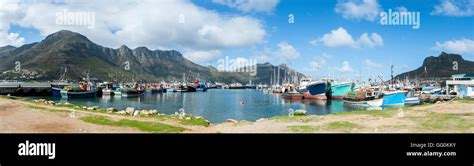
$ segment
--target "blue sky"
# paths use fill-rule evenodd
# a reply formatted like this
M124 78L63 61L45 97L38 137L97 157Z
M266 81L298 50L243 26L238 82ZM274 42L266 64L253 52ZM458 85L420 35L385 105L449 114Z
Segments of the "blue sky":
M202 65L217 65L217 60L227 57L238 59L257 59L260 64L269 61L274 64L285 63L298 71L317 78L331 73L337 78L356 79L360 71L364 78L382 73L388 79L390 64L395 65L395 74L415 69L421 65L425 57L439 55L441 51L461 54L465 59L474 60L474 0L353 0L323 0L319 1L309 0L285 0L239 1L215 0L171 1L163 0L157 2L140 1L135 7L123 8L129 1L121 1L115 6L105 5L107 1L96 4L87 4L66 1L63 5L52 4L48 0L41 3L18 2L17 11L19 16L14 19L2 19L10 24L7 28L0 26L0 36L10 36L18 32L18 37L10 41L17 44L37 42L43 39L46 35L61 29L68 29L82 33L98 44L116 48L125 43L132 48L143 45L153 49L174 49L182 52L185 56ZM65 10L95 12L95 29L88 29L83 26L76 26L52 24L56 13ZM420 12L420 29L413 29L411 25L380 25L380 13L389 10L400 12ZM41 6L48 6L43 20L27 11L41 11ZM186 19L185 25L172 23L176 14ZM116 7L123 14L116 18L112 18ZM289 23L289 14L294 15L294 23ZM17 16L12 10L6 10L12 15ZM14 40L24 38L23 42ZM8 41L0 44L7 45ZM143 36L141 32L147 32Z

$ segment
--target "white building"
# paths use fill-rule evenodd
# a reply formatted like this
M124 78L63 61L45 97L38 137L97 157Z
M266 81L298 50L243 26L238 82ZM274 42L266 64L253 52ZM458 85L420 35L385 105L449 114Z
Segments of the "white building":
M447 92L450 92L450 88L452 88L453 91L456 92L459 97L469 97L474 98L474 73L469 73L471 74L460 74L452 75L452 79L446 81L446 88Z

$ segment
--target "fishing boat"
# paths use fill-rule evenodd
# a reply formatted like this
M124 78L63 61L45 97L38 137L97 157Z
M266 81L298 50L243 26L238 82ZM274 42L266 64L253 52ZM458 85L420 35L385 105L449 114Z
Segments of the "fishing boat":
M415 95L415 91L413 90L409 90L406 95L405 104L406 105L416 105L420 104L421 101L420 101L419 97L416 97Z
M326 82L322 81L315 81L310 83L306 86L307 92L308 90L309 94L314 95L318 95L327 93L326 92Z
M196 87L191 85L189 85L183 84L185 85L181 85L177 86L177 87L176 91L179 92L196 92Z
M61 91L67 86L69 86L69 84L64 82L65 83L61 82L55 82L57 83L53 83L51 84L52 94L53 97L61 97Z
M52 83L51 82L52 96L55 97L62 97L61 95L61 91L67 86L69 86L66 79L67 67L65 67L64 70L65 70L63 74L60 76L59 81Z
M240 83L233 83L225 87L227 89L244 89L248 88Z
M124 97L136 97L144 95L144 91L140 91L134 88L123 88L121 91L121 96Z
M285 99L301 99L303 98L303 94L295 90L297 89L291 84L286 84L288 85L284 85L282 91L282 97Z
M204 82L198 82L200 83L197 82L195 83L196 87L196 91L205 91L203 92L207 91L208 88Z
M271 89L269 90L273 93L282 93L282 91L279 85L272 85Z
M164 92L165 91L167 93L172 93L177 92L177 90L173 88L169 87L171 88L165 88Z
M346 82L342 82L340 83L336 83L332 85L331 86L331 92L332 90L331 98L334 99L340 99L342 100L344 96L348 93L352 91L353 85L354 84Z
M193 85L187 85L186 88L186 92L196 92L196 87Z
M306 90L306 86L313 81L312 80L311 78L302 78L300 81L300 83L297 90L301 92L305 92Z
M121 96L124 97L136 97L140 96L144 94L144 91L142 85L139 83L137 83L132 87L128 85L125 87L121 89Z
M114 95L114 97L121 97L122 95L122 88L118 88L113 91Z
M372 100L367 100L366 102L368 106L369 104L369 107L381 107L383 104L383 97L379 97L381 98L377 98Z
M108 82L105 82L99 86L102 88L102 95L107 96L113 96L115 94L113 88L113 83Z
M397 90L398 91L387 91L383 93L384 96L383 105L404 105L405 103L406 96L405 95L405 91L401 91Z
M60 91L62 99L63 98L88 98L97 97L97 93L98 91L91 83L85 84L87 83L82 83L78 86L68 86L64 88L64 89Z
M298 87L300 88L300 92L303 93L303 98L306 99L327 100L326 91L326 82L322 81L314 81L307 84L306 88ZM304 90L301 90L302 89Z
M426 94L437 94L441 92L442 91L441 87L437 86L424 86L423 88L422 86L421 93Z
M346 104L357 105L361 106L374 107L378 107L382 106L383 102L383 98L380 94L380 92L376 89L369 88L367 89L358 89L350 92L346 94L343 98L343 102Z
M145 95L152 94L152 90L150 89L146 89L144 92Z
M158 94L163 92L163 89L158 87L156 88L155 88L151 90L152 92L152 94Z
M71 91L63 90L60 92L62 97L65 98L92 98L97 96L97 90L87 91L81 92L77 92Z

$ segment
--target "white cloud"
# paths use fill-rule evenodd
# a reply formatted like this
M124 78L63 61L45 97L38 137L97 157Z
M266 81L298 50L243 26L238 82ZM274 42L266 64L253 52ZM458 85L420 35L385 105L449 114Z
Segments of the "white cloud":
M219 50L201 51L203 50L188 50L183 53L183 55L184 57L194 62L200 63L204 63L209 62L213 60L215 60L222 55L222 52Z
M18 33L10 33L8 34L4 33L0 33L0 39L3 39L1 40L0 41L0 46L10 45L15 46L20 46L24 44L25 40L22 36L21 38Z
M376 33L371 33L370 38L369 35L366 33L365 33L361 35L357 42L357 43L359 47L364 47L373 48L377 46L382 46L383 44L383 40L381 36Z
M319 41L323 43L325 45L329 47L338 47L353 46L356 44L352 37L344 28L340 27L339 28L335 30L331 30L331 32L327 34L323 35L324 36L317 41Z
M382 68L382 65L374 62L372 60L368 59L367 58L364 62L364 63L367 68Z
M441 51L445 51L451 53L463 54L464 53L470 54L474 54L474 41L469 39L462 39L458 40L454 40L446 41L442 43L438 42L436 42L436 45L432 48L435 50Z
M312 45L317 45L317 43L321 43L326 46L329 47L343 47L364 48L372 48L378 46L383 46L383 40L381 36L376 33L371 33L370 37L367 33L362 34L356 42L352 37L344 28L340 27L339 28L335 30L331 30L331 32L322 36L321 38L310 41L311 46Z
M327 63L328 59L329 59L333 56L326 53L322 53L321 55L314 57L314 59L309 62L309 68L304 68L303 70L311 72L317 72L321 70Z
M279 49L274 52L273 53L274 56L277 56L282 58L286 60L290 60L298 58L300 54L293 46L286 42L281 42L277 45Z
M353 72L353 70L351 66L350 66L348 61L343 61L342 66L339 68L336 67L335 69L343 73L349 72Z
M259 63L263 63L270 62L272 60L269 56L265 55L258 55L254 57L257 61Z
M313 39L315 40L311 40L310 39L309 44L313 46L317 46L319 42L319 40L317 39Z
M214 3L225 5L231 8L235 8L243 12L249 12L253 11L258 12L263 12L270 13L272 12L279 2L279 0L213 0Z
M179 48L188 52L188 57L216 55L216 50L253 46L265 42L266 32L260 20L248 16L226 15L200 7L187 0L164 0L160 1L150 0L141 0L137 2L104 0L104 1L85 2L72 0L55 3L32 1L12 1L8 0L5 2L14 2L7 6L18 6L14 8L3 5L4 1L0 1L0 34L10 31L9 25L13 23L23 27L28 27L36 29L43 35L47 35L65 29L81 33L97 43L108 47L117 48L124 44L132 48L140 46L145 46L152 49ZM72 12L91 12L95 14L95 24L94 28L78 25L56 25L56 14L65 10ZM195 54L188 50L198 50ZM9 15L5 20L5 13Z
M0 3L0 46L8 45L19 46L23 45L25 41L24 37L20 37L19 33L9 32L10 28L10 24L24 16L21 12L21 8L19 4L19 0L2 0Z
M454 16L473 16L474 14L474 0L444 0L439 4L434 6L434 10L430 13L433 15L437 15Z
M378 0L339 0L337 4L335 9L336 13L342 14L343 18L348 19L354 19L359 20L364 19L368 21L374 21L382 10L380 6L377 1Z

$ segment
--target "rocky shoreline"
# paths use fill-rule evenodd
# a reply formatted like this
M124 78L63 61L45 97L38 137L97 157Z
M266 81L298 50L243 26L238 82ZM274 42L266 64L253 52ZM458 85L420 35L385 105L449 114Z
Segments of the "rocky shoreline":
M160 113L156 110L140 110L130 107L123 109L78 106L68 103L57 103L43 99L35 100L27 100L20 98L0 96L0 114L1 121L0 132L6 133L15 132L25 133L50 132L71 132L76 133L95 132L99 133L108 132L124 133L133 132L146 132L159 133L163 132L206 133L380 133L470 133L474 132L474 100L454 100L429 104L388 109L381 111L355 111L338 113L327 115L306 115L304 110L295 110L292 115L258 119L256 122L240 121L231 118L220 124L212 124L202 117L190 115L180 111L170 115Z

